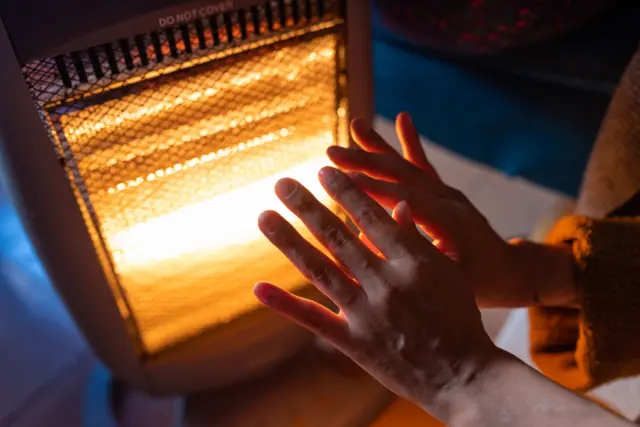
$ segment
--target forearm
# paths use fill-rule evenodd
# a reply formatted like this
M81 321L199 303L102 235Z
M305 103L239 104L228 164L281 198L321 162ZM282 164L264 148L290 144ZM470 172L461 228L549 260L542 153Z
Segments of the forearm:
M507 290L504 295L496 295L493 301L495 306L506 307L553 306L570 306L574 304L577 297L577 288L574 277L575 261L570 245L561 245L543 244L520 240L512 240L509 244L509 262L503 267L502 276L506 282L502 286L498 286L494 288Z
M451 427L536 427L550 425L557 427L625 427L633 424L613 413L553 382L512 356L506 354L488 365L476 375L474 379L461 389L453 389L444 391L440 401L449 402L445 422Z

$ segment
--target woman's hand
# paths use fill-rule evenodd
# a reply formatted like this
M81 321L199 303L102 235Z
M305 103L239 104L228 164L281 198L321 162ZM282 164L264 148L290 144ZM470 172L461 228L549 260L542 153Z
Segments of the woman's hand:
M395 124L404 154L404 158L399 154L377 133L364 125L364 121L355 119L352 125L352 135L363 150L330 147L327 154L335 164L343 170L353 172L350 176L359 187L383 206L391 208L402 200L407 202L413 213L413 219L434 239L434 245L459 263L468 282L472 285L478 303L482 306L526 306L538 304L553 305L565 305L574 301L576 292L573 281L573 259L569 250L563 247L555 247L519 241L508 244L492 228L484 217L461 192L446 185L425 156L419 135L407 114L400 114Z
M340 308L339 315L313 302L299 298L271 284L259 282L253 291L265 305L305 327L331 343L361 366L392 391L416 402L443 420L448 420L455 391L472 383L477 374L501 354L484 331L479 312L466 276L456 262L436 249L414 226L410 209L406 203L399 201L392 217L377 203L367 195L344 173L334 168L323 168L320 173L320 181L328 193L345 211L375 249L371 250L336 216L319 202L308 190L292 179L283 179L276 184L276 193L283 202L309 229L334 258L335 262L309 243L285 220L275 212L267 211L259 218L259 227L267 238L321 291Z

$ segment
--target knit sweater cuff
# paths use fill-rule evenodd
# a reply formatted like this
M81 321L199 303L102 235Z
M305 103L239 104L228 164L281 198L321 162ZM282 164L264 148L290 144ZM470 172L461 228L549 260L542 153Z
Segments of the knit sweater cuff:
M551 244L567 244L572 246L576 262L576 281L580 291L580 310L557 308L534 308L530 310L532 355L534 360L545 374L564 385L576 390L584 390L618 378L640 374L640 285L640 218L594 220L582 217L568 217L559 221L548 234L547 242Z

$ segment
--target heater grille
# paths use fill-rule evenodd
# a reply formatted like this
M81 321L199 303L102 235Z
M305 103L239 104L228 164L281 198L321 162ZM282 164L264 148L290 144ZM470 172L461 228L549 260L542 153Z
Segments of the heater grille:
M242 9L215 14L176 26L160 29L49 58L33 61L24 65L23 72L37 102L42 105L68 101L72 97L94 95L115 86L134 82L142 78L149 78L152 72L171 72L177 66L191 66L194 62L209 62L216 53L226 55L235 53L231 49L258 43L271 44L275 37L292 37L301 31L306 32L312 26L327 24L342 17L345 1L335 0L276 0Z
M327 161L324 154L327 145L346 143L346 71L342 20L338 1L279 1L116 42L100 50L94 48L27 64L23 70L90 228L97 230L96 246L109 254L106 266L118 279L119 291L144 353L149 356L256 308L250 289L258 279L271 279L293 291L306 283L258 233L255 221L260 211L268 207L282 210L271 189L278 176L296 176L332 208L336 208L317 184L316 173Z

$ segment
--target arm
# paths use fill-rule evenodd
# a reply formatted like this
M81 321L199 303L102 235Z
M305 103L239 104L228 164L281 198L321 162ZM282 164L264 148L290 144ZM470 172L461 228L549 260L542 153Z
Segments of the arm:
M320 181L327 192L342 208L367 239L362 241L334 214L321 204L307 189L292 179L280 180L276 186L276 193L285 206L295 214L332 256L327 256L308 242L279 214L270 210L260 215L259 226L265 236L322 292L333 301L340 310L338 314L266 282L258 283L253 291L266 306L319 335L353 360L390 390L416 403L439 419L453 427L497 427L553 425L560 426L625 426L625 421L550 382L521 362L510 357L494 345L484 330L469 279L458 260L447 255L443 248L458 250L460 241L451 246L436 247L418 232L414 224L415 217L407 202L401 201L395 207L391 216L342 171L325 167L320 173ZM440 195L445 204L457 206L457 192L450 191Z
M363 150L349 150L333 147L328 153L334 163L345 170L355 172L352 177L359 186L377 201L389 208L403 199L411 205L415 221L430 235L435 238L440 249L458 261L469 280L479 305L486 307L530 306L531 348L533 359L543 372L559 383L574 390L585 390L618 377L640 374L640 349L636 349L640 320L634 315L640 312L640 256L637 252L640 240L632 221L568 219L558 224L558 230L564 229L565 238L553 237L543 244L528 242L505 243L467 199L459 192L446 186L429 163L422 150L419 137L406 113L398 116L397 127L405 158L401 157L374 131L355 121L353 128L354 138ZM640 188L640 52L630 64L611 105L589 164L579 204L579 212L596 219L614 211L625 216L633 212L624 203ZM581 303L584 310L558 307L578 307ZM636 207L635 215L640 215L640 208Z
M375 131L356 120L351 127L354 138L362 150L345 149L340 147L331 147L328 151L329 158L340 168L351 172L352 179L368 194L385 207L391 208L401 200L407 201L412 208L416 222L424 231L435 239L439 248L459 262L469 279L479 305L483 307L524 307L536 305L567 305L575 302L576 290L573 278L574 261L570 250L563 244L558 245L550 244L542 245L524 241L515 241L508 244L497 234L483 216L461 192L448 186L442 181L424 153L419 136L408 115L403 113L397 117L396 127L405 158L400 155Z
M459 266L431 245L413 226L411 210L406 203L399 203L391 217L355 186L347 176L334 169L326 168L321 173L321 182L332 198L338 202L381 255L377 255L351 233L342 221L323 206L299 183L286 179L277 183L276 192L285 205L304 223L335 258L336 263L304 240L293 227L275 212L265 212L258 223L265 236L287 256L293 264L340 308L340 315L265 282L256 285L255 292L258 298L270 308L316 333L334 345L392 391L412 401L452 427L499 427L552 425L557 426L613 427L629 425L626 421L560 387L494 346L484 330L471 290Z
M389 208L403 200L408 202L413 212L413 218L427 233L436 238L438 247L459 263L474 291L477 303L482 306L530 306L531 344L533 359L545 374L569 389L583 391L614 378L640 374L640 342L635 338L640 330L640 223L633 220L591 220L584 218L568 218L558 223L545 244L521 241L508 244L497 235L482 216L460 192L445 185L423 155L418 136L405 114L398 117L397 126L405 157L401 157L374 131L354 125L354 137L364 150L356 150L332 147L328 152L334 163L347 170L359 172L350 176L358 186L380 203ZM582 306L582 310L567 307Z
M514 358L507 356L494 364L486 368L472 384L457 397L456 414L452 416L451 427L537 427L541 426L568 427L578 426L585 427L617 427L632 426L630 422L556 384Z

